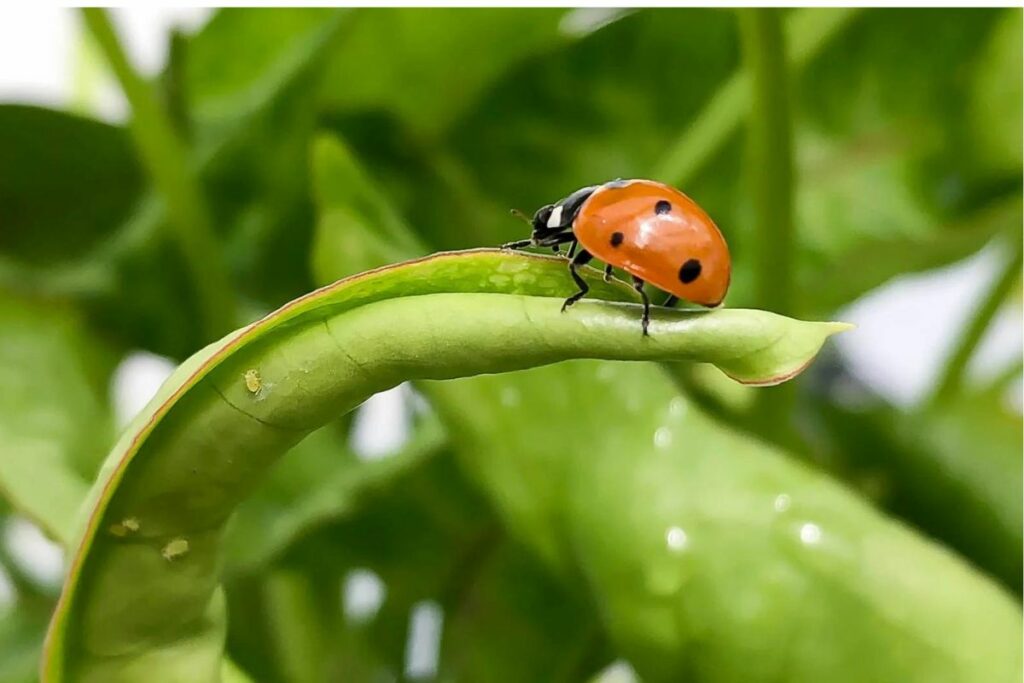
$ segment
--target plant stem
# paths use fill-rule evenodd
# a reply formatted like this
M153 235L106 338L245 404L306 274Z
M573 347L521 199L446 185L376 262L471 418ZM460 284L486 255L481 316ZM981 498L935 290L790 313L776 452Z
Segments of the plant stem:
M680 135L654 171L652 177L677 185L683 185L692 178L738 127L751 107L751 87L747 75L741 71L731 76L710 100L704 109ZM794 10L785 23L791 66L794 72L808 64L861 10L857 8L805 8Z
M199 299L204 336L210 339L216 338L235 326L236 303L233 290L198 180L190 167L186 147L176 134L168 116L160 106L153 87L137 73L129 62L105 10L98 8L84 8L82 12L85 23L114 73L132 109L131 131L143 162L157 191L166 204L174 234L183 254Z
M1021 273L1021 269L1024 264L1024 251L1019 230L1015 230L1013 242L1011 246L1012 251L1002 269L994 279L988 292L972 317L962 331L960 337L946 363L927 406L933 408L949 399L961 390L967 366L983 337Z
M308 577L292 570L280 569L269 573L264 582L264 593L273 640L274 655L283 678L298 683L310 683L323 679L321 670L325 648L319 602L314 594Z
M756 266L755 271L757 305L784 315L792 312L793 224L793 159L788 80L786 69L786 60L779 11L765 8L754 8L740 12L740 25L744 56L752 87L752 106L747 128L749 143L747 166L751 170L750 185L754 209Z
M748 147L746 165L750 172L749 183L754 211L755 305L787 316L793 309L792 271L794 266L793 193L793 158L788 76L780 10L764 8L739 9L740 34L745 65L750 80L751 103L747 125ZM776 440L793 440L791 417L796 398L792 388L788 386L759 391L755 414Z

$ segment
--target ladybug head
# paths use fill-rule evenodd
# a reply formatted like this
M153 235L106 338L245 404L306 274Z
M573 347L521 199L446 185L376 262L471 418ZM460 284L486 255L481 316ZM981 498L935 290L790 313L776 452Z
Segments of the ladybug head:
M536 211L531 221L533 232L532 236L536 239L546 236L552 231L548 228L548 222L555 206L550 204L542 207Z

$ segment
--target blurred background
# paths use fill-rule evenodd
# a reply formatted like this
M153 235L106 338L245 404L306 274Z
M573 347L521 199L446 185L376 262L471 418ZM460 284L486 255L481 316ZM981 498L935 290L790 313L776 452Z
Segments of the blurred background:
M528 228L507 215L512 206L529 212L580 187L618 177L650 177L676 185L700 202L723 230L734 253L734 284L725 305L766 307L797 317L855 322L793 387L759 393L731 385L706 367L679 369L674 378L682 392L722 424L773 445L851 485L876 505L954 551L1019 599L1021 588L1021 299L1022 27L1020 10L790 10L778 14L788 58L780 70L752 55L736 13L728 10L502 9L458 10L115 10L110 13L126 61L110 69L111 48L72 9L0 9L0 408L0 682L33 681L41 638L62 581L67 524L116 436L177 364L206 343L317 286L360 270L438 250L491 246L523 236ZM509 525L492 492L461 468L446 424L414 388L403 384L303 442L238 517L228 544L229 656L257 680L380 680L631 680L638 675L604 635L591 606L570 595ZM559 619L595 625L584 643L556 643ZM782 72L776 98L758 92ZM550 614L559 601L574 609Z

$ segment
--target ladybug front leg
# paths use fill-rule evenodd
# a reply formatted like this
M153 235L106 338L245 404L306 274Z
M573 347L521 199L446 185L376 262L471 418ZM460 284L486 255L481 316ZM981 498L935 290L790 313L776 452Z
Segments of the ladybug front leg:
M568 242L575 242L575 237L571 231L547 236L540 239L533 237L526 239L508 243L501 245L501 249L509 249L513 250L522 249L533 246L536 247L550 247L558 252L558 245Z
M585 250L581 250L569 263L569 271L573 279L581 290L566 299L562 307L562 312L582 298L589 290L589 286L580 276L576 271L576 267L587 264L593 258L591 254Z
M648 336L648 330L650 315L650 301L644 289L645 282L641 279L635 276L633 276L634 289L640 294L643 304L642 329L643 336Z

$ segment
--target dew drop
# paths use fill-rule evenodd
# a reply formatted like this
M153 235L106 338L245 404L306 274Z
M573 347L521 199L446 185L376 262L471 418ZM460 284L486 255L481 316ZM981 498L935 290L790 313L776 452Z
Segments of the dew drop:
M818 525L811 523L806 523L801 526L799 534L801 542L807 545L813 545L818 543L821 539L822 534L821 529Z
M675 397L670 401L669 408L669 415L672 417L677 419L683 417L687 411L687 403L682 397Z
M775 511L779 513L787 511L791 505L791 497L787 494L783 493L778 495L774 500L773 506Z
M671 429L663 426L657 429L654 434L654 444L657 449L665 449L671 446L673 439L673 435Z
M666 543L669 549L675 552L679 552L684 551L688 543L688 537L685 531L681 528L677 526L673 526L668 529L666 533Z

